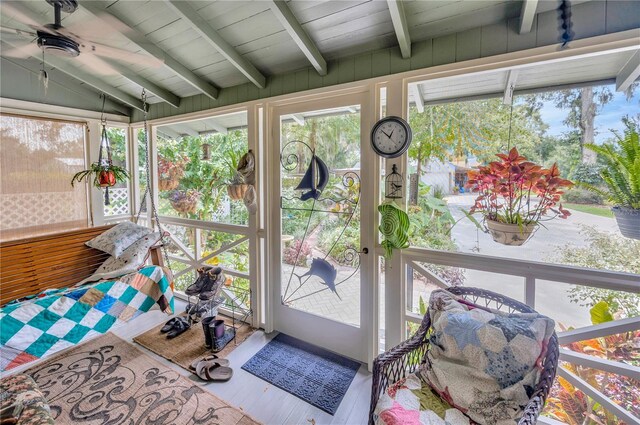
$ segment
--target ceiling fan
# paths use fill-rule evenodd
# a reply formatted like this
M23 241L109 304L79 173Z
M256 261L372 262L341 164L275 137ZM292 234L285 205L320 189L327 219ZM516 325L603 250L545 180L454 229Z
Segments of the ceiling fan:
M35 31L0 26L2 33L18 37L21 41L15 42L8 42L16 48L1 53L5 56L22 57L36 56L40 49L43 53L70 58L76 58L95 72L103 74L118 74L118 71L100 58L107 58L130 63L154 67L162 66L163 61L151 55L137 53L92 41L78 32L62 25L62 13L72 14L78 9L78 0L46 0L54 9L54 22L43 25L37 22L22 9L22 5L14 5L10 2L3 2L2 6L9 11L6 15ZM30 40L25 45L26 37ZM105 28L106 32L110 28Z

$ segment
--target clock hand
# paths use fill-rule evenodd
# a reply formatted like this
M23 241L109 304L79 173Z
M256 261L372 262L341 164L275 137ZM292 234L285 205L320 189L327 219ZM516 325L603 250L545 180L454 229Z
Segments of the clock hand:
M390 138L390 135L385 132L383 132L385 131L381 129L380 131L388 138Z
M395 130L396 129L392 130L391 134L387 136L391 139L392 136L395 131Z

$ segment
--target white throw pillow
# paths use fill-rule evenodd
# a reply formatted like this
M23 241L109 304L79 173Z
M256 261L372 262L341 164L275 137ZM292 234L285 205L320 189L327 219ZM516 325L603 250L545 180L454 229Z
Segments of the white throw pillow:
M107 253L116 258L120 257L126 249L141 238L152 233L152 230L128 221L120 223L91 240L85 243L87 246Z
M149 256L149 249L153 246L160 242L162 238L159 231L148 235L144 236L130 246L123 252L119 258L110 257L98 268L94 274L80 282L76 285L80 285L90 282L95 282L101 280L119 277L136 271L144 266Z

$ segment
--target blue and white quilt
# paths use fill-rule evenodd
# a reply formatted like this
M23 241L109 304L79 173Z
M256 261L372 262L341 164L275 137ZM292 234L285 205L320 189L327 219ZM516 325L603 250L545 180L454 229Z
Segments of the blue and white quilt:
M174 298L171 283L164 270L157 266L147 266L138 271L114 280L81 286L43 292L25 301L9 303L0 309L0 371L5 371L36 360L105 333L115 326L128 321L149 310L157 303L162 311L171 315L174 310Z

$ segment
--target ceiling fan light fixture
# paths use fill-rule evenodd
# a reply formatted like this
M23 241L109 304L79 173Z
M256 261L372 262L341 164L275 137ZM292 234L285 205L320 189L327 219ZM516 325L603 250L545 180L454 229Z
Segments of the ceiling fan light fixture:
M38 38L37 39L37 45L45 52L54 54L59 56L76 57L80 54L79 44L70 38L47 33L41 31L37 31Z

